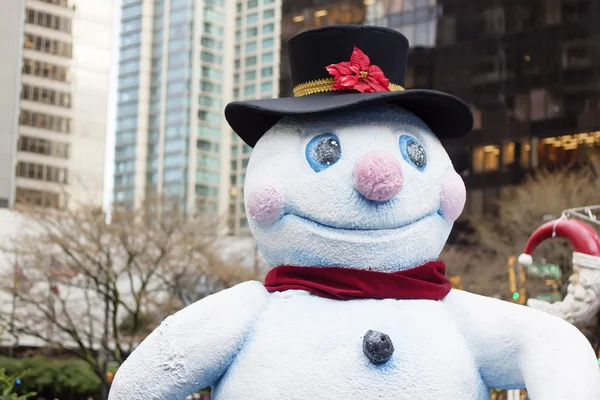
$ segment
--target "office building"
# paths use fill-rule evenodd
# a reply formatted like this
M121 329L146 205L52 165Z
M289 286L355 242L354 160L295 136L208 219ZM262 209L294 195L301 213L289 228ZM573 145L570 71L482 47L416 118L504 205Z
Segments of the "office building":
M402 32L412 41L408 65L406 86L435 89L455 94L471 105L475 116L475 131L470 137L445 143L457 169L464 177L468 190L467 210L475 214L495 212L495 202L504 187L519 184L530 170L541 167L555 168L586 160L598 151L600 144L600 59L597 51L600 35L596 21L600 13L600 0L562 0L510 1L495 3L473 0L367 0L367 22L387 26Z
M122 5L115 161L115 180L114 199L119 204L138 208L148 199L156 196L177 199L189 214L200 213L224 215L224 228L238 233L243 223L242 185L249 151L233 134L223 115L223 107L232 100L277 96L279 52L280 0L247 0L239 2L220 0L124 0Z
M280 59L281 13L281 0L248 0L236 3L235 40L234 55L233 100L246 100L258 98L273 98L279 96ZM230 184L229 233L234 234L249 234L248 226L243 198L243 186L245 179L245 174L251 152L251 148L245 144L233 133L231 147L231 169Z
M0 136L0 158L2 165L0 176L0 207L10 207L15 204L59 207L82 202L101 205L103 187L106 125L108 109L109 72L114 2L110 0L99 3L93 0L14 0L6 4L0 17L3 35L0 51L3 57L1 80L2 92L0 96L2 132Z
M280 39L281 45L281 64L280 93L281 97L289 97L293 96L293 91L287 45L287 41L293 36L303 31L324 26L340 24L364 24L366 17L366 7L362 0L332 0L328 1L318 0L283 0L282 5L282 12L281 35Z

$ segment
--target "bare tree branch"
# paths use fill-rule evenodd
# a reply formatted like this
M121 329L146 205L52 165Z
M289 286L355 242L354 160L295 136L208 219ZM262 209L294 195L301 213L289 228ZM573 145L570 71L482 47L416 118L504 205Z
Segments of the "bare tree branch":
M105 374L108 359L122 363L139 342L167 315L196 300L255 276L236 262L223 259L213 228L216 224L212 218L190 218L174 209L161 214L144 208L134 211L116 209L109 223L100 209L82 206L76 210L30 210L26 215L30 228L0 249L11 266L18 259L22 277L12 270L0 278L0 299L7 301L1 303L0 323L13 335L34 338L41 345L75 352L92 367L104 384L109 384Z

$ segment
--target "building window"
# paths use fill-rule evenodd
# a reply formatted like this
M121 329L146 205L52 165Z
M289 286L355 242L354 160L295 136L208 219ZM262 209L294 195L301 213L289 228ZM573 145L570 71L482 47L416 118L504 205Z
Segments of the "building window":
M271 77L273 76L273 67L264 67L266 68L262 68L261 72L261 76L264 78Z
M265 34L274 32L274 27L275 27L273 23L268 24L264 25L263 29L263 33Z
M219 173L214 171L206 171L200 170L196 172L196 180L200 182L204 182L208 183L219 184L220 178Z
M20 136L18 146L19 151L51 156L68 159L69 153L69 144L66 143L54 142L44 139L30 137L24 136Z
M22 70L23 74L36 76L50 79L63 82L70 82L70 76L68 68L63 67L43 62L26 59L24 59L23 64Z
M141 32L137 31L139 32L133 32L125 35L121 35L120 40L120 45L122 46L126 46L134 44L139 44L141 41Z
M275 15L275 10L273 9L268 9L263 12L263 19L269 19L274 17Z
M258 28L254 27L252 28L250 28L246 29L246 36L249 38L256 37L258 33Z
M43 129L44 129L67 134L70 133L71 121L69 118L59 117L26 110L22 110L20 116L20 125Z
M255 94L256 92L256 86L254 85L249 85L244 88L244 95L246 96L250 96Z
M142 4L135 4L130 6L124 7L122 8L121 17L123 19L128 19L133 17L140 16L142 13Z
M267 52L269 53L263 53L262 56L262 63L270 63L274 61L274 54L271 52Z
M220 160L219 156L215 157L205 154L199 154L197 157L197 166L207 168L218 170L220 167Z
M218 188L205 185L201 184L196 184L195 187L195 192L197 195L204 196L218 197Z
M137 18L131 20L125 21L121 23L121 33L123 34L135 31L139 31L140 30L142 26L142 22L141 18ZM155 20L155 27L158 26Z
M252 13L247 15L246 22L247 25L256 24L258 21L258 14L256 13Z
M223 44L221 41L209 38L204 37L201 39L201 43L204 47L215 50L222 50L223 46Z
M256 65L257 61L257 60L256 56L248 56L250 57L246 57L245 61L245 65L248 66L252 66Z
M256 79L256 71L254 70L250 70L245 73L245 80L252 80Z
M207 123L216 124L220 124L221 121L220 114L215 114L217 113L210 112L203 110L199 110L198 112L198 116L199 120L209 122Z
M261 84L261 92L266 92L271 91L273 90L273 86L272 82L266 82Z
M50 192L30 189L18 188L16 190L16 203L26 205L30 205L42 207L47 207L58 208L60 204L60 198L59 194Z
M473 122L473 128L474 130L478 130L482 129L482 111L475 107L471 107L472 112L474 121Z
M63 7L68 7L68 0L39 0L45 3L56 5Z
M198 136L203 138L214 139L220 139L221 135L221 132L219 128L209 127L210 126L199 125L198 128Z
M72 58L72 44L56 40L52 40L47 38L31 34L26 34L25 37L24 48L27 49L34 50L68 58Z
M515 143L509 142L511 143L505 143L503 144L502 153L502 165L506 166L514 164L515 160Z
M530 119L533 121L538 121L560 117L563 113L563 108L560 99L554 97L545 89L533 89L530 93Z
M494 171L499 168L499 161L500 151L499 146L495 145L490 145L486 146L480 147L479 146L473 149L472 158L472 169L474 173L483 172Z
M218 99L201 95L203 96L199 96L199 104L203 106L214 108L220 108L221 106L221 101Z
M221 86L217 84L215 84L211 82L203 82L205 81L201 82L201 91L212 93L221 93Z
M258 0L248 0L247 7L248 9L252 9L257 7L258 5Z
M17 166L16 176L20 177L43 181L59 183L64 184L68 184L68 172L66 168L56 167L33 163L19 162Z
M203 28L204 33L207 33L217 37L222 37L224 33L224 29L222 27L215 25L211 23L205 22Z
M255 52L257 49L257 43L254 41L246 44L245 49L246 52Z
M274 45L274 39L272 38L267 38L262 41L262 46L264 49L273 47Z
M65 17L61 17L48 13L36 10L28 9L27 12L27 23L38 25L47 28L60 31L62 32L71 33L71 20Z
M204 140L198 140L197 143L197 149L202 151L218 153L220 148L220 144L211 142Z
M201 72L202 70L202 76L205 77L211 78L217 80L221 80L223 76L222 71L219 70L214 68L208 67L202 67Z

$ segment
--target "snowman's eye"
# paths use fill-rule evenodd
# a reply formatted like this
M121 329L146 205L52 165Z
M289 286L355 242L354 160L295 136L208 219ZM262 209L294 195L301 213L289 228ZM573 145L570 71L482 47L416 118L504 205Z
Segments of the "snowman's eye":
M339 139L337 136L331 133L327 133L314 137L308 144L305 152L308 163L315 172L320 172L328 168L339 161L341 157L341 147Z
M404 159L411 165L415 168L420 171L424 170L427 164L427 155L423 146L414 137L404 135L400 137L399 143L401 152Z

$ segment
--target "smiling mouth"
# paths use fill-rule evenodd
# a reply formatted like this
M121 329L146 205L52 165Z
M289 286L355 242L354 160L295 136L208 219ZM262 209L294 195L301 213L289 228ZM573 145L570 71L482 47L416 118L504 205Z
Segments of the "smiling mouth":
M284 219L290 217L295 218L315 226L329 230L355 232L362 232L366 233L371 232L377 232L381 233L390 232L394 232L411 226L431 217L439 216L443 219L443 216L440 210L436 210L419 218L398 226L389 228L372 229L368 229L357 227L357 228L328 225L310 218L290 213L286 214L281 218Z

